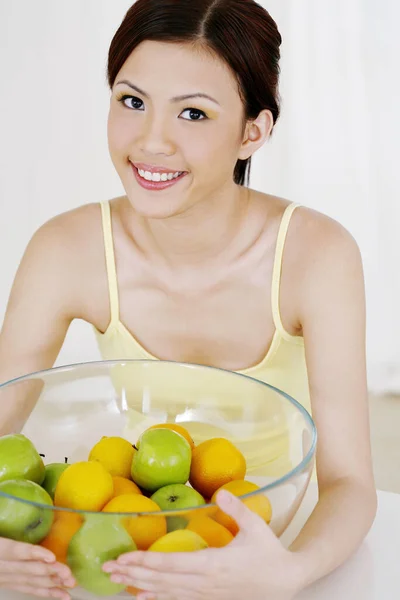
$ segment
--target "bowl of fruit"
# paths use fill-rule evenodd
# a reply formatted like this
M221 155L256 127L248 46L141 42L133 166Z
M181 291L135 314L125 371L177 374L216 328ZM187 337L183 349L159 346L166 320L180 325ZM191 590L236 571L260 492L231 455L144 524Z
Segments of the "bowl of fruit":
M208 547L221 547L230 543L238 533L237 524L216 505L215 498L220 489L228 489L265 520L277 536L281 536L295 516L307 489L313 472L316 443L316 430L311 416L296 400L274 387L243 375L205 366L156 360L95 362L59 367L21 377L0 386L0 402L3 414L0 439L0 536L42 546L51 550L59 561L69 566L77 582L72 594L74 598L91 599L101 596L133 598L135 590L113 582L101 568L104 563L132 551L198 551Z

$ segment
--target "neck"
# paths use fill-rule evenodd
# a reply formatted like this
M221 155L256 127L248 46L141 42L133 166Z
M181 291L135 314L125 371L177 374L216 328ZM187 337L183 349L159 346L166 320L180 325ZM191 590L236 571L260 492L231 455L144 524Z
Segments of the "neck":
M167 219L139 219L139 231L135 231L135 236L144 251L149 254L160 256L173 267L191 267L208 262L211 258L216 259L228 256L234 251L236 241L245 215L248 208L248 189L232 184L229 188L211 198L201 201L183 213Z

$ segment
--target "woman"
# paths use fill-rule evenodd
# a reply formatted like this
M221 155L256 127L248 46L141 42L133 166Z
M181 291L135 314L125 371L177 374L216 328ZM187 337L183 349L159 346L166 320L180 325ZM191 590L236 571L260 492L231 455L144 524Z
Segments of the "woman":
M177 555L136 552L104 566L114 579L145 590L138 598L219 599L245 597L286 600L345 561L361 542L373 522L377 503L370 455L365 355L365 297L360 253L352 237L338 223L318 213L246 187L252 156L269 138L279 115L278 84L281 37L271 16L253 0L139 0L131 7L110 45L108 73L111 95L108 135L111 157L127 195L101 204L87 205L47 222L32 238L16 276L0 340L1 380L52 366L72 320L80 317L95 327L103 358L157 358L207 364L246 373L284 389L312 411L319 434L317 461L320 502L290 550L285 549L265 524L230 495L220 494L219 505L237 520L241 530L234 543L224 549ZM74 583L66 566L55 564L53 555L45 550L0 539L0 586L43 596L69 598L64 587ZM0 426L6 432L10 408L3 407Z

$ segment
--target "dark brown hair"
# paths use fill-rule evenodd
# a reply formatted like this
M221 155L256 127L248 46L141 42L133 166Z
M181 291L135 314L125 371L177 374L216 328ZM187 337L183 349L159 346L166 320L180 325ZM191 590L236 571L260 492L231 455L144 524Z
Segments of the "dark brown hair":
M176 43L187 43L198 44L212 51L225 61L236 77L245 111L245 121L255 119L262 110L270 109L276 124L280 111L278 86L280 70L279 66L281 37L276 24L267 11L253 0L138 0L127 12L110 45L108 60L108 82L111 89L114 85L116 76L134 49L145 40ZM234 172L234 181L240 185L249 185L251 158L247 160L238 160Z

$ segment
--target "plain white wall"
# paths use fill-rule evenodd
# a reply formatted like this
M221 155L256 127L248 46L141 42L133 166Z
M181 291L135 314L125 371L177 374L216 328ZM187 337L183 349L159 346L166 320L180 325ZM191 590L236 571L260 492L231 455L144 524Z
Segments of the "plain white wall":
M252 187L284 196L322 211L341 221L357 239L363 255L367 284L368 316L368 362L372 374L387 366L398 367L398 325L392 323L397 311L394 279L385 259L390 239L397 239L394 220L400 216L394 202L392 179L388 178L390 167L397 170L392 118L398 114L392 94L399 89L394 82L392 64L383 60L393 43L396 20L384 14L391 1L381 0L379 11L373 0L336 0L262 0L276 20L283 35L282 78L283 114L272 141L254 159ZM132 0L0 0L0 39L3 47L0 56L0 200L1 204L0 237L1 265L0 294L0 319L3 315L16 268L29 238L40 225L54 215L84 203L102 200L124 192L108 156L106 129L109 94L106 84L106 57L112 36L130 5ZM86 325L76 322L72 326L58 362L65 363L99 358L92 333ZM389 210L381 209L386 201Z

